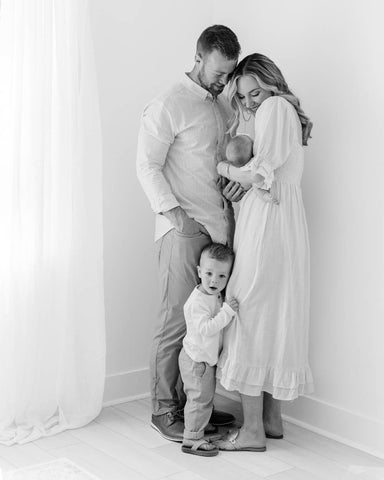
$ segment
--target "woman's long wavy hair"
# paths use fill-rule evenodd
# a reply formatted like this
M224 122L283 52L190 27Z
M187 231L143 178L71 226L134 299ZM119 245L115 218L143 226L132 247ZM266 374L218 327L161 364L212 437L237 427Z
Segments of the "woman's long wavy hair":
M280 70L272 60L261 54L256 53L247 56L241 61L233 72L228 91L229 100L234 113L229 124L229 132L231 136L235 135L240 119L240 114L244 114L244 108L237 95L237 82L240 77L246 75L254 77L262 89L272 92L272 95L281 96L291 103L295 108L298 114L302 127L302 144L306 146L313 125L309 118L304 112L300 106L299 100L290 90Z

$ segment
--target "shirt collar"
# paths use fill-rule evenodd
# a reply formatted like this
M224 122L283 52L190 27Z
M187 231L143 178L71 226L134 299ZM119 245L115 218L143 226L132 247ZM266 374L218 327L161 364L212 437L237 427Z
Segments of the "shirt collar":
M195 82L185 73L182 79L182 83L191 91L198 96L203 100L214 101L215 99L210 92L209 92Z

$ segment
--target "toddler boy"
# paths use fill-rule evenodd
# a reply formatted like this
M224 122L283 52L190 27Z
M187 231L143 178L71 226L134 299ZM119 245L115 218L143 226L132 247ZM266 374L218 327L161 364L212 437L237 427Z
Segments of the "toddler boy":
M204 439L204 430L208 423L212 412L216 382L215 373L218 357L222 344L222 330L230 323L238 309L238 301L233 298L228 298L223 302L222 293L226 286L231 272L234 256L232 249L221 244L213 243L203 249L200 259L200 264L197 268L201 282L193 291L184 306L184 312L187 331L179 358L180 373L182 378L187 399L184 409L184 420L185 424L182 452L204 456L213 456L219 452L217 447Z

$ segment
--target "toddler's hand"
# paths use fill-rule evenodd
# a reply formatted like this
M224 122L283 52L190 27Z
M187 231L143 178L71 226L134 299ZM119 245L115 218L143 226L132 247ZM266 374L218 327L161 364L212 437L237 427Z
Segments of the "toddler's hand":
M279 204L279 200L271 194L269 190L265 190L260 188L256 188L256 192L259 197L265 202L267 203L271 203L277 205Z
M226 298L226 303L236 312L238 312L239 308L239 304L238 302L235 298L231 297L230 298Z

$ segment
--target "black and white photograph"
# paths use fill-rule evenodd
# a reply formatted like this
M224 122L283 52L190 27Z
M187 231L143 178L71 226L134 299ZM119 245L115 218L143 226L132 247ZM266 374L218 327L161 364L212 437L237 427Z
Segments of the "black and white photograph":
M384 1L377 0L0 0L0 480L327 480L384 480L384 103Z

